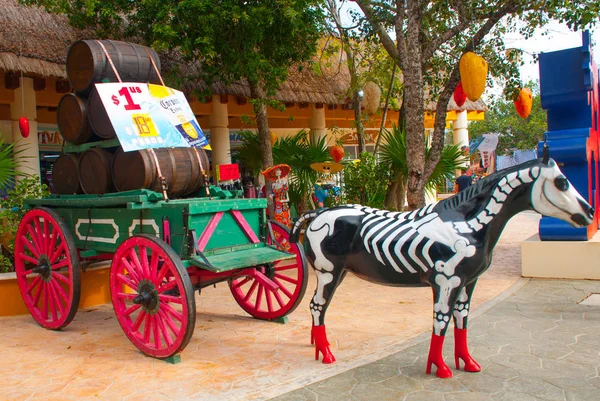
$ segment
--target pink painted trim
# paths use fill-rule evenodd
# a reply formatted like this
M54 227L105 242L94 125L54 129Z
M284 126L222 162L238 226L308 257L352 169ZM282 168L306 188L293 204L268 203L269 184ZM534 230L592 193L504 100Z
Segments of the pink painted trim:
M202 234L198 242L198 248L200 252L204 251L218 224L224 213L225 212L217 212L211 219Z
M252 243L256 243L260 242L260 241L242 214L239 210L232 210L231 213L237 222L238 224L251 241Z

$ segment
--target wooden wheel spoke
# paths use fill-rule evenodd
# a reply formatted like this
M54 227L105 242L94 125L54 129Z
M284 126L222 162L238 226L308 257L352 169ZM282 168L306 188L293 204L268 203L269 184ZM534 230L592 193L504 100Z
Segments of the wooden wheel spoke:
M149 345L151 330L151 326L152 318L150 314L146 314L146 317L144 325L144 342Z
M156 316L156 320L157 322L163 337L167 346L171 346L173 343L173 341L166 327L163 314L161 310L159 310Z
M278 303L280 308L284 307L285 304L281 298L279 291L274 291L273 294Z
M37 266L38 264L39 266L39 261L36 259L24 253L19 253L19 257L28 262Z
M44 221L44 225L43 232L44 243L46 247L47 252L48 252L52 249L49 247L50 243L50 232L49 228L50 224L51 224L49 220L45 219Z
M134 304L123 312L123 316L128 316L130 315L141 307L141 304Z
M177 287L178 284L176 280L173 280L169 282L168 283L161 286L157 290L159 294L163 293L176 287Z
M120 292L116 296L120 299L128 300L132 300L138 296L138 294L132 294Z
M39 300L42 294L43 290L43 281L40 280L41 286L40 284L37 288L37 291L34 297L34 300L33 305L37 307L38 307Z
M68 297L65 291L64 290L57 281L53 280L50 282L53 284L56 291L61 298L62 298L66 305L67 303L68 305Z
M59 233L57 228L55 227L53 227L53 229L51 233L49 234L50 236L49 241L50 239L48 250L48 252L51 252L56 246L57 240L59 237Z
M69 278L65 277L63 274L53 271L52 273L52 277L70 286L71 285L70 282Z
M294 264L292 265L287 265L287 264L280 267L276 267L275 270L277 272L285 271L290 270L297 270L298 268L298 264L294 262Z
M170 271L170 267L165 263L163 263L163 264L159 271L158 276L156 279L155 284L158 285L163 281L166 276L166 274ZM158 260L157 263L158 265Z
M274 278L273 280L277 285L278 283L279 288L287 297L291 299L293 295L277 278Z
M150 267L149 265L151 280L153 280L154 284L157 285L161 282L157 280L158 268L159 257L157 252L152 252L150 262Z
M248 301L254 292L257 286L258 286L258 282L255 280L254 280L246 295L244 299L244 302L248 302Z
M179 297L161 294L158 295L160 301L165 302L169 302L177 304L182 304L183 302L181 298Z
M154 344L157 349L161 348L161 340L159 330L158 319L157 315L152 315L151 317L153 322L152 324L153 330Z
M295 285L298 284L298 280L297 279L293 279L281 274L277 274L276 272L275 277L280 279L284 281L286 281Z
M233 288L236 289L242 286L252 280L252 278L246 277L245 278L237 282L233 285Z
M36 218L34 220L34 224L35 228L34 230L37 235L38 241L38 242L40 246L41 253L46 253L50 250L47 249L46 239L44 237L41 227L40 222L40 218Z
M41 247L37 237L36 236L33 228L29 223L27 226L27 230L31 238L31 240L38 254L39 254L43 253L43 249Z
M126 258L127 257L123 257L121 258L121 262L124 266L125 264L125 269L131 277L134 282L135 282L136 286L141 280L141 278L138 271L132 266Z
M27 288L25 292L26 294L30 294L31 292L42 280L40 275L37 275L32 281Z
M272 313L273 309L271 294L271 291L265 288L265 296L267 303L267 310Z
M170 330L176 338L180 331L169 316L167 312L159 308L158 313L162 318L162 320ZM170 334L169 337L171 337Z
M33 244L29 241L25 235L21 235L21 240L25 246L26 246L36 259L39 259L40 256L39 252L35 249L34 244Z
M48 285L48 290L47 290L49 297L48 296L48 301L50 312L52 316L52 320L54 321L58 320L58 316L57 311L58 305L56 305L58 302L54 291L52 286L49 282Z
M42 302L41 308L42 316L46 321L48 318L48 291L46 283L44 283L46 282L42 283L42 293L43 291L41 303Z
M138 315L132 327L131 331L133 332L137 332L139 329L146 315L146 312L142 310Z
M183 322L183 315L171 307L169 304L164 303L160 305L162 306L161 307L165 309L165 311L171 315L174 318L181 323Z
M264 288L265 287L261 284L259 284L258 291L255 303L255 309L259 311L262 303L262 300Z
M50 264L55 263L58 259L60 255L64 253L66 257L67 248L66 250L66 243L62 241L55 251L50 259Z
M152 281L153 279L152 273L151 273L148 261L147 248L146 246L140 245L139 248L141 263L142 268L148 278Z
M134 290L137 290L137 286L136 283L135 283L127 277L120 273L118 275L117 273L117 278L124 284L128 286L130 288Z
M63 260L53 265L52 266L52 270L57 270L64 267L68 267L69 265L70 264L68 259L63 259Z
M145 278L149 276L148 275L141 263L136 252L134 247L133 246L130 250L129 255L130 259L133 264L141 274L141 277Z

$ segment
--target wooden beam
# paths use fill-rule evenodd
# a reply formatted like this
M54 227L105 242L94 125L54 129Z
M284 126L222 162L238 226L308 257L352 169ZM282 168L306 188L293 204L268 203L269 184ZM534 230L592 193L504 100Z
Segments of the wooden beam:
M290 108L294 106L294 102L284 102L284 104L286 108Z
M5 88L11 90L12 90L16 89L20 87L19 75L13 72L6 72L4 77L5 83Z
M38 78L33 78L33 87L36 92L42 91L46 89L46 79L42 77Z
M244 97L240 96L236 96L236 103L239 105L245 105L247 103L247 99Z
M316 109L322 109L324 106L324 104L322 103L316 103L315 106Z
M71 92L71 86L68 80L62 79L57 79L55 85L55 91L58 93L67 93Z
M228 102L228 95L220 95L220 102L223 104L227 104Z
M308 108L309 104L305 102L299 103L299 108L304 109L304 108Z
M328 104L328 110L333 110L337 109L338 105L336 104Z

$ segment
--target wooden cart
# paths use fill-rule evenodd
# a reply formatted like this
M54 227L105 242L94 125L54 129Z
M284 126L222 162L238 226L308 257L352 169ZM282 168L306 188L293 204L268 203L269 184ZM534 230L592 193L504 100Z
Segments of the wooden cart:
M104 195L63 195L27 201L28 210L20 223L15 244L15 267L19 285L24 301L34 319L46 329L60 330L71 322L77 310L80 294L80 262L111 258L110 282L111 296L116 316L125 334L136 347L146 354L161 359L172 357L183 350L191 339L196 319L194 291L215 283L227 281L233 297L246 312L258 319L278 320L292 312L300 302L306 289L307 267L302 249L288 242L288 228L266 219L266 199L234 199L228 192L212 187L210 197L167 200L161 194L146 190L123 192Z

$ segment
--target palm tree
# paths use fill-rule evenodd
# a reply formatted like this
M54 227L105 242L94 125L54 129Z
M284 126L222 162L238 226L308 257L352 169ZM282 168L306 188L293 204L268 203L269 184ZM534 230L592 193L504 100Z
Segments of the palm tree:
M402 210L405 204L408 173L408 167L406 157L406 134L405 130L397 126L393 126L392 130L385 130L382 135L385 142L381 146L381 162L391 167L395 178L390 185L386 194L385 207L397 210ZM428 180L426 190L433 191L439 186L444 185L446 179L451 179L454 175L456 170L460 168L467 159L462 154L459 145L445 145L442 151L441 158ZM427 144L426 153L427 158L432 148Z
M273 156L275 164L285 163L291 167L292 171L289 180L289 191L290 203L298 206L298 212L304 211L313 186L317 178L317 173L309 167L313 163L322 162L331 160L325 137L314 142L306 129L287 137L279 138L273 147ZM262 167L262 159L258 135L251 131L240 131L243 143L238 149L232 151L232 155L251 171L255 177L259 175Z

